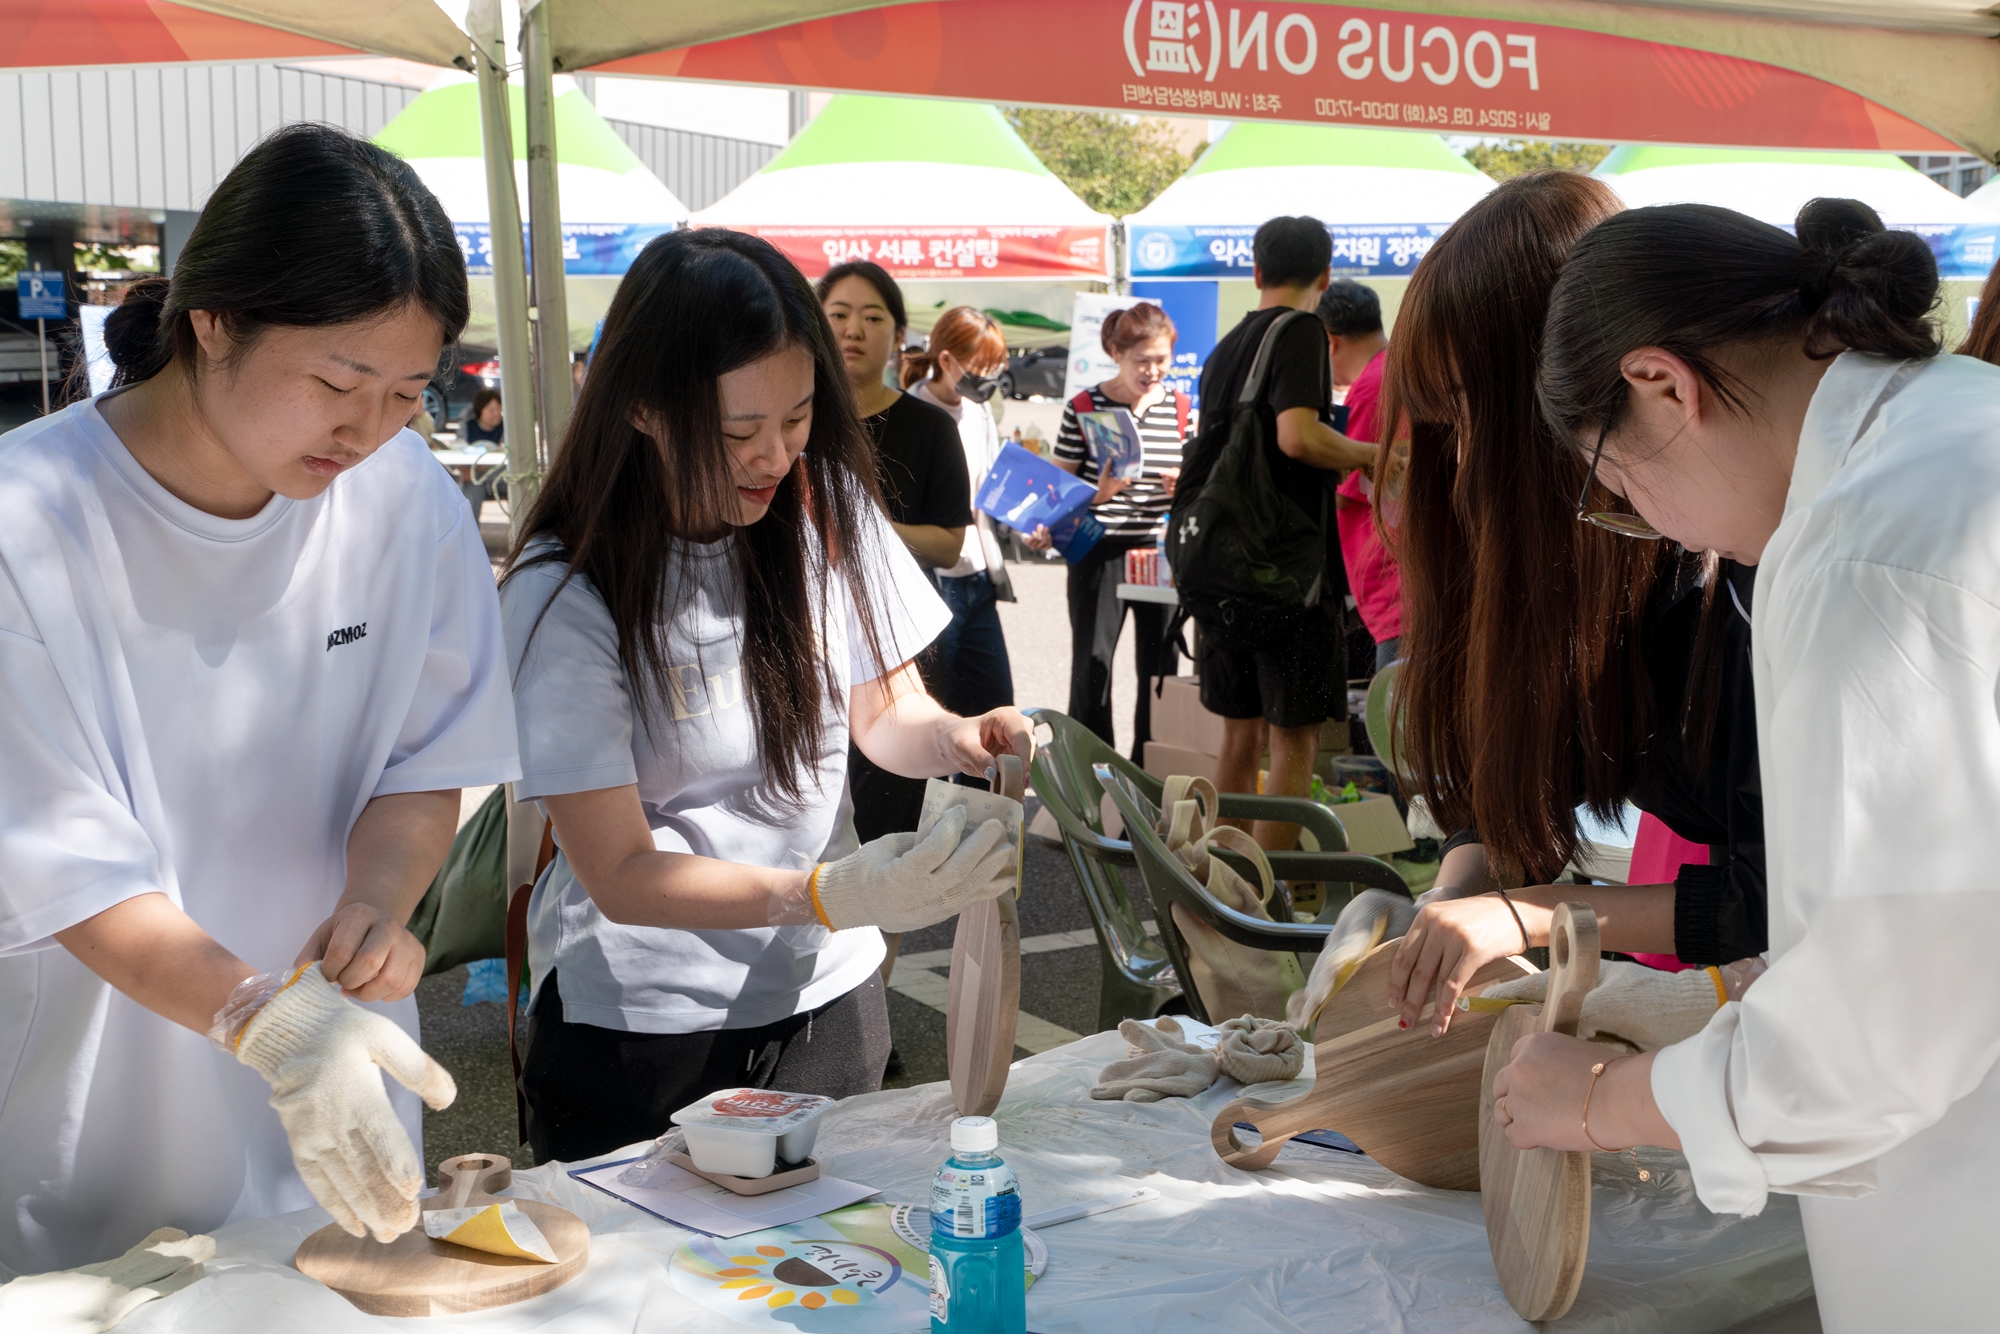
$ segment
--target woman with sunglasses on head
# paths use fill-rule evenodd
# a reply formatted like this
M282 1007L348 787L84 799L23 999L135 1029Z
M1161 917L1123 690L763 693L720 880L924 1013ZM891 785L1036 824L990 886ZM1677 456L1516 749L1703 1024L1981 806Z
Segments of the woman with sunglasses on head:
M464 499L407 423L469 312L464 263L447 216L405 162L328 126L298 125L268 137L233 167L206 203L170 277L136 283L104 326L115 388L13 432L0 448L0 995L0 1203L0 1275L104 1261L166 1223L191 1230L323 1205L345 1231L386 1242L415 1225L424 1180L419 1099L438 1108L453 1100L452 1078L418 1047L415 991L426 952L404 925L443 861L457 824L460 788L516 776L513 720L490 564Z
M855 414L849 378L811 285L768 242L717 227L655 239L622 281L561 449L526 522L500 597L515 681L524 776L517 791L548 809L558 850L528 908L532 1003L523 1086L536 1161L586 1158L666 1131L672 1113L713 1089L741 1085L841 1096L878 1089L890 1047L879 930L917 930L1015 884L1015 844L997 820L970 827L955 807L926 836L895 833L858 847L843 802L849 740L881 768L910 777L985 773L998 752L1030 750L1027 719L1010 707L968 719L945 712L924 690L911 663L948 616L880 510L873 451Z
M1448 1028L1453 1002L1486 963L1544 944L1555 904L1587 900L1599 913L1606 948L1717 967L1761 952L1765 944L1761 814L1747 652L1749 629L1732 589L1747 603L1750 571L1630 534L1632 524L1588 478L1588 461L1561 453L1535 399L1536 352L1549 296L1572 244L1620 206L1605 184L1573 173L1543 172L1508 181L1467 212L1423 260L1400 310L1382 419L1408 422L1407 463L1382 446L1380 475L1399 469L1406 502L1393 541L1401 571L1406 640L1396 690L1402 768L1434 817L1451 830L1438 877L1393 963L1389 993L1410 1025L1431 1005L1434 1032ZM1582 846L1578 807L1614 817L1629 800L1710 851L1707 864L1682 865L1674 882L1611 887L1550 884ZM1342 921L1365 936L1385 911L1393 937L1411 910L1363 896ZM1713 980L1697 972L1678 982L1697 1018L1714 1006ZM1600 522L1580 522L1578 493Z
M944 688L942 703L958 713L976 713L1014 703L1010 661L996 602L1014 598L991 520L975 511L963 537L960 560L940 573L940 588L953 620L939 642L939 672ZM1006 343L997 322L974 307L962 306L945 310L931 330L924 353L905 353L900 372L901 385L916 399L942 409L958 424L972 493L975 497L1002 445L990 404L1007 361Z
M1935 260L1919 236L1887 230L1858 202L1820 199L1800 212L1795 235L1721 208L1687 205L1638 210L1607 221L1577 245L1551 301L1540 379L1546 413L1572 457L1599 456L1598 480L1670 540L1757 564L1753 656L1767 812L1772 934L1769 972L1695 1036L1658 1052L1605 1062L1605 1050L1550 1034L1524 1040L1496 1079L1496 1121L1513 1143L1579 1150L1660 1144L1685 1153L1700 1199L1715 1212L1757 1214L1773 1191L1799 1195L1822 1324L1828 1331L1977 1329L1990 1325L1990 1240L2000 1228L1992 1128L2000 1112L2000 977L1990 958L2000 919L1993 869L2000 856L2000 411L2000 368L1937 352Z

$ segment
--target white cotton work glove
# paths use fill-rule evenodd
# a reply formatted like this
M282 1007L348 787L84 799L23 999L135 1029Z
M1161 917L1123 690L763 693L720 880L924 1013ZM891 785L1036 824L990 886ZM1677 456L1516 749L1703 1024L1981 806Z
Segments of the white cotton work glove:
M1245 1085L1294 1079L1302 1072L1307 1045L1290 1022L1245 1015L1219 1025L1221 1036L1214 1055L1221 1073Z
M1287 1021L1302 1032L1312 1029L1320 1011L1379 943L1404 937L1418 913L1418 905L1408 897L1372 887L1361 892L1342 908L1303 988L1293 993L1287 1002Z
M140 1305L188 1286L204 1276L203 1261L213 1257L216 1243L206 1235L190 1236L177 1228L160 1228L114 1259L71 1269L20 1277L0 1286L0 1329L38 1334L100 1334L113 1328Z
M1173 1019L1163 1016L1149 1024L1131 1018L1120 1022L1119 1031L1129 1044L1128 1057L1105 1066L1089 1094L1093 1099L1156 1102L1168 1097L1191 1097L1204 1091L1215 1081L1218 1066L1214 1055L1184 1041L1183 1031Z
M451 1105L456 1091L451 1075L390 1019L347 1000L314 962L303 967L245 1023L234 1047L238 1060L259 1072L273 1087L271 1103L285 1127L299 1174L313 1196L348 1234L390 1241L419 1222L418 1195L425 1183L423 1166L391 1105L380 1073L386 1071L436 1111Z
M915 833L894 833L870 842L843 859L819 865L807 883L814 910L822 924L836 930L872 925L891 932L911 932L950 918L969 905L991 899L1014 888L1017 881L1017 840L999 820L988 820L967 832L965 807L948 808L929 833L920 839Z
M1646 1053L1682 1041L1700 1032L1721 1004L1713 972L1702 968L1669 973L1624 960L1607 960L1600 963L1598 985L1584 997L1576 1036L1588 1040L1600 1037L1616 1038ZM1542 972L1486 987L1485 998L1544 1001L1549 974Z

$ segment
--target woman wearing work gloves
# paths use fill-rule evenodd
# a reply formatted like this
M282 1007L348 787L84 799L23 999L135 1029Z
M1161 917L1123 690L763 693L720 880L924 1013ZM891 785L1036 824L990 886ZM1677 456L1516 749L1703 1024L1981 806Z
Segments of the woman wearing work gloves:
M998 821L967 829L955 808L925 837L894 833L857 850L843 799L848 739L881 768L908 776L984 773L997 753L1030 749L1028 721L1012 707L959 719L925 694L911 662L949 617L879 508L874 461L827 320L804 277L767 242L722 229L698 229L653 241L626 275L607 317L596 360L502 590L526 775L517 792L547 807L560 851L538 883L528 916L533 995L523 1086L535 1159L581 1159L661 1134L672 1112L721 1087L754 1086L841 1096L878 1088L889 1047L880 933L928 926L1014 886L1017 848Z
M1496 1080L1496 1120L1513 1143L1579 1150L1654 1143L1684 1151L1701 1201L1716 1212L1757 1214L1772 1191L1798 1194L1823 1327L1832 1332L1990 1327L1991 1239L2000 1228L1992 1128L2000 1109L2000 979L1989 954L2000 916L1992 869L2000 853L2000 708L2000 450L2000 368L1937 353L1935 261L1921 237L1886 230L1863 204L1822 198L1800 211L1795 235L1723 209L1691 205L1635 210L1603 223L1578 244L1553 294L1541 361L1542 397L1565 445L1644 521L1673 540L1758 565L1753 652L1768 826L1772 934L1769 971L1694 1037L1653 1054L1606 1062L1604 1050L1548 1034L1523 1041Z
M389 1239L414 1224L423 1179L417 1094L435 1107L452 1100L452 1079L414 1041L423 949L402 927L449 848L461 785L509 779L515 771L513 720L491 570L462 498L406 424L469 312L462 258L445 213L402 161L323 126L295 126L250 151L211 196L172 273L135 286L105 329L120 387L15 431L0 447L0 989L0 1047L11 1075L0 1101L0 1266L30 1272L107 1260L164 1225L191 1230L323 1204L347 1231Z

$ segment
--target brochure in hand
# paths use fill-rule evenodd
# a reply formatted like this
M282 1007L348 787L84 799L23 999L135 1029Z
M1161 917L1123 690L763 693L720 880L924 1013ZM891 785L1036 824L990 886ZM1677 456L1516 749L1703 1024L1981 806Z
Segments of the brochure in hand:
M1077 419L1091 458L1097 466L1099 476L1135 480L1142 476L1144 466L1143 447L1136 422L1129 410L1121 407L1108 410L1079 413Z
M1096 488L1019 446L1009 444L1002 447L975 498L975 508L1018 532L1031 535L1038 527L1047 526L1057 550L1072 562L1079 559L1105 533L1102 526L1087 511Z

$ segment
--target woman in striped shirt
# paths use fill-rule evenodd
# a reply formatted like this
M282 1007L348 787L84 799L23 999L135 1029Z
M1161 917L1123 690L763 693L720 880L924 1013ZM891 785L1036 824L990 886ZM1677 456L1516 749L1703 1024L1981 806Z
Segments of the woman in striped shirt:
M1165 384L1177 334L1172 321L1157 303L1142 303L1105 316L1100 342L1120 366L1117 376L1079 394L1064 409L1053 462L1097 487L1090 513L1104 528L1104 535L1068 568L1067 590L1072 637L1072 664L1068 712L1109 743L1113 741L1112 666L1127 607L1117 596L1126 550L1155 547L1161 533L1179 472L1190 413L1188 397ZM1150 677L1174 674L1179 659L1168 641L1169 608L1157 603L1134 603L1138 688L1131 757L1143 763L1143 746L1150 737ZM1081 433L1079 413L1106 413L1123 409L1137 425L1144 462L1137 477L1108 476ZM1029 539L1029 545L1044 549L1049 543L1045 528Z

